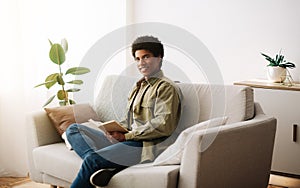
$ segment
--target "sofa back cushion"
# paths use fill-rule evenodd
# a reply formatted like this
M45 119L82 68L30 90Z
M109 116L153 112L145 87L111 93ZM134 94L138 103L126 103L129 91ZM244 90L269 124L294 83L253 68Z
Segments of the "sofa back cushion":
M102 84L98 95L95 100L94 103L93 107L101 121L103 122L113 120L121 121L125 117L128 98L129 93L133 87L137 80L137 78L125 76L115 75L110 75L105 78L105 79Z
M183 95L182 106L182 115L179 123L181 128L184 129L200 122L208 120L217 117L228 116L227 124L250 119L254 116L254 110L253 89L247 86L227 85L196 84L189 83L178 83ZM138 79L133 77L112 75L106 78L102 85L93 107L98 115L101 121L120 120L125 117L128 95L135 83Z
M227 124L246 120L253 118L254 114L254 108L253 89L247 86L227 85L198 84L183 83L179 83L179 86L183 94L183 102L182 100L183 107L182 120L184 124L188 126L217 117L227 116L228 118Z

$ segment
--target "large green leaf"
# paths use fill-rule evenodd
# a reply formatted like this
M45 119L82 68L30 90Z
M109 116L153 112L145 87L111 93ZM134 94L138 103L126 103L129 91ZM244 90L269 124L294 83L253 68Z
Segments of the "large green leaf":
M49 56L52 62L53 62L59 65L63 64L65 61L65 54L64 50L60 44L53 44L51 47L49 54Z
M50 81L46 82L39 84L33 87L35 88L48 84L52 83L50 84L52 84L53 81ZM54 82L54 84L55 84L55 83Z
M59 100L63 100L68 98L68 93L66 91L60 90L57 92L57 96Z
M65 83L61 74L60 73L57 77L57 81L59 85L65 85Z
M79 85L83 84L83 81L81 80L73 80L66 83L72 84L76 84Z
M85 74L91 71L89 70L91 69L89 69L85 67L75 67L68 69L65 74L80 75Z
M81 90L77 88L70 88L72 89L68 89L67 92L77 92Z
M75 104L77 103L73 100L71 98L70 100L69 98L69 103L70 105Z
M47 83L40 83L42 84L35 85L34 88L36 88L46 84Z
M55 74L51 74L48 76L47 77L45 80L45 85L47 89L51 88L57 81L57 77L59 76L59 73L53 73Z
M44 107L48 105L48 104L52 102L55 97L55 95L53 95L53 96L49 98L45 104L42 106Z

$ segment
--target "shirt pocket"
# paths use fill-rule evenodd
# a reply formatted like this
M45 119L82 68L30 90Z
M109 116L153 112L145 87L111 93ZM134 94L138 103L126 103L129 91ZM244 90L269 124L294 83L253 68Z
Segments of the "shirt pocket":
M154 114L154 108L155 104L154 101L144 101L139 105L141 106L135 106L135 111L136 119L140 120L140 121L144 122L148 121L153 118Z

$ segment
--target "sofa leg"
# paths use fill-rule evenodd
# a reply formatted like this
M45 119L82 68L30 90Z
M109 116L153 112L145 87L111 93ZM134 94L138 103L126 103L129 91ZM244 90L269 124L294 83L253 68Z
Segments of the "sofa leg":
M58 187L54 185L50 185L50 188L56 188Z

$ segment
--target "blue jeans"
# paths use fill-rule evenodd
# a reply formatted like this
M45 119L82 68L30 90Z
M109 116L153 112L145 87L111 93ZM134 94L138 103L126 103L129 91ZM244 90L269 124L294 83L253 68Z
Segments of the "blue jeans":
M143 143L139 141L130 141L120 142L113 144L108 140L103 132L83 125L77 124L71 124L66 131L67 138L75 152L83 159L83 162L81 168L71 186L71 188L91 188L93 187L89 180L91 175L98 170L108 168L115 168L121 170L129 166L135 165L140 162Z

